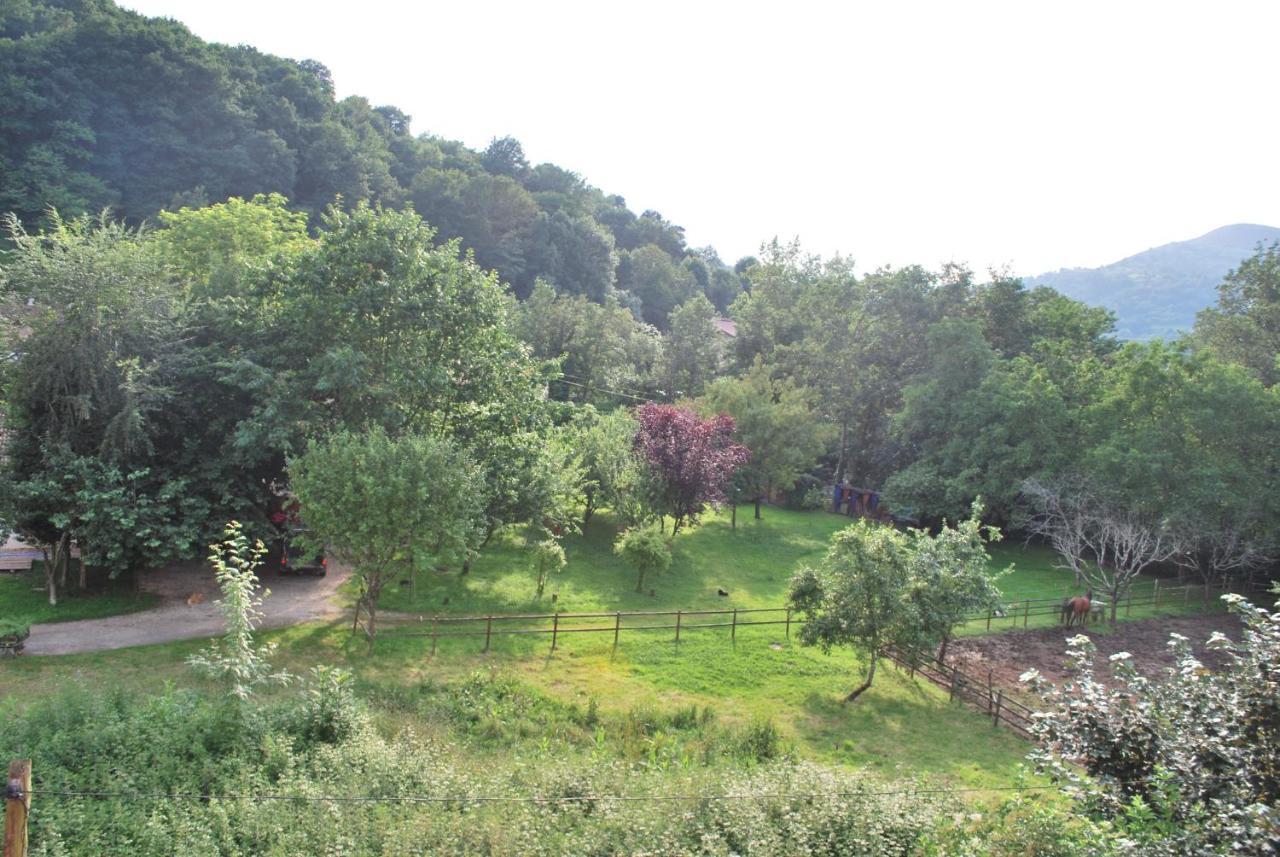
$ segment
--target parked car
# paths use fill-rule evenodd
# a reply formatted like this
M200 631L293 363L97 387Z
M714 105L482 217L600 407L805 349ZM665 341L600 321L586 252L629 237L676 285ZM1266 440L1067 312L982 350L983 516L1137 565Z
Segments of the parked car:
M300 541L304 531L300 529L289 529L283 538L280 553L280 573L319 576L324 576L327 571L327 559L322 548L317 552L307 550Z

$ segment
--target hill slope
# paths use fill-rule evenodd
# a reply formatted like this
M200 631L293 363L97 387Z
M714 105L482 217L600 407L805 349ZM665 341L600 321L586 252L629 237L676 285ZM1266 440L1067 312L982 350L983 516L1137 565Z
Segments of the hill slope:
M1118 336L1129 339L1145 339L1157 336L1171 336L1192 326L1196 312L1216 302L1215 287L1229 271L1254 252L1258 244L1280 240L1280 228L1253 224L1237 224L1222 227L1197 238L1159 246L1102 267L1065 269L1028 278L1028 284L1049 286L1072 298L1114 310L1118 317Z

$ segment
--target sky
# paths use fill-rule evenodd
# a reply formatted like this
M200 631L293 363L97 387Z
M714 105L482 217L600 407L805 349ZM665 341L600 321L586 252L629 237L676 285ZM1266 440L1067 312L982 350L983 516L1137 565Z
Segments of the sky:
M551 161L626 199L632 210L655 209L684 228L691 246L713 245L730 263L771 238L799 239L809 252L851 256L861 271L884 265L961 263L1029 275L1064 267L1098 265L1239 221L1280 226L1280 113L1274 102L1280 71L1280 2L1085 0L1020 2L642 2L394 2L390 0L122 0L122 5L148 15L177 18L202 38L320 62L331 68L339 97L356 94L410 113L414 130L484 148L493 137L516 136L531 162Z

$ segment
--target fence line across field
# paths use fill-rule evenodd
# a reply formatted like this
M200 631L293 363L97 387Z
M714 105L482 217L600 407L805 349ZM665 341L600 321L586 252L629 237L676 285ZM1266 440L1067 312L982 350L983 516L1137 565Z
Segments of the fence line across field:
M486 652L494 636L551 634L553 651L560 634L579 633L615 633L615 646L622 631L673 631L678 642L683 631L729 627L733 636L739 627L783 625L788 639L792 625L802 621L790 608L743 608L568 612L472 615L464 616L422 614L415 618L386 616L384 625L401 629L407 621L415 627L430 623L430 630L399 632L397 636L428 637L434 640L452 637L484 637ZM1001 609L966 615L961 626L984 622L986 628L1028 626L1032 617L1061 616L1063 599L1056 597L1006 602ZM1130 593L1116 608L1117 615L1130 616L1133 608L1188 605L1194 592L1199 599L1208 604L1212 592L1227 593L1229 589L1204 585L1161 587L1157 581L1149 591ZM577 621L612 619L613 623L574 627ZM511 622L544 623L541 627L501 627ZM725 616L727 621L686 621ZM484 628L455 630L458 625L480 625ZM628 619L642 619L646 624L626 624ZM674 617L674 622L655 621L664 617ZM762 619L765 614L779 618Z

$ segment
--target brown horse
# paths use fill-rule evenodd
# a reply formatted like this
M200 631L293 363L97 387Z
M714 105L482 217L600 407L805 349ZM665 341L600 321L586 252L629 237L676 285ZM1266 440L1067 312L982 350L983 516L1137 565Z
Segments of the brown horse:
M1084 596L1078 596L1066 599L1062 602L1061 613L1061 621L1069 627L1075 624L1083 625L1087 621L1090 611L1093 590L1089 589Z

